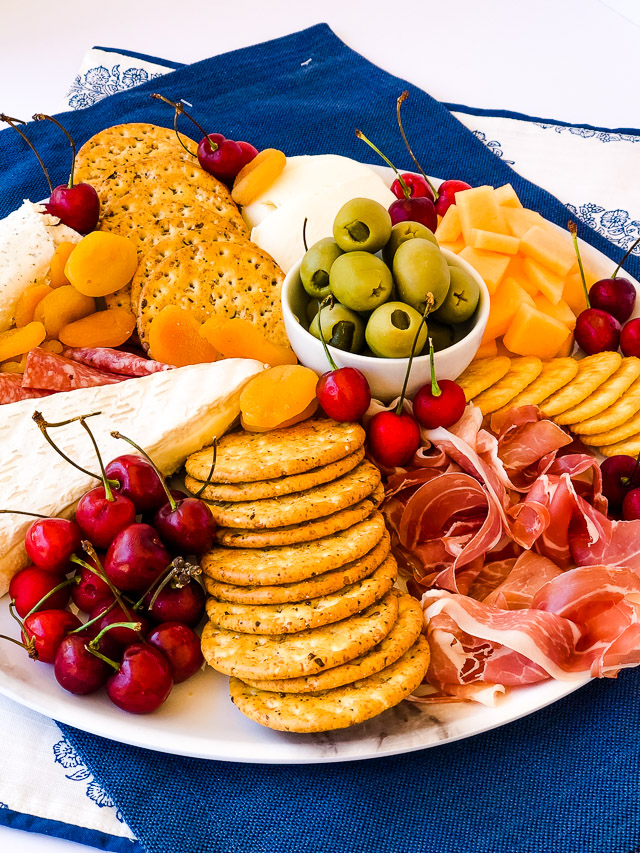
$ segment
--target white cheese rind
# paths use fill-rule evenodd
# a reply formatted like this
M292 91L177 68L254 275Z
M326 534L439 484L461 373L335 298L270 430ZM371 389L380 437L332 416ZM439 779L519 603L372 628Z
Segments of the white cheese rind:
M181 466L188 455L208 444L227 430L239 415L239 396L246 382L264 368L258 361L244 359L228 359L215 363L190 366L112 385L76 390L37 400L27 400L0 407L0 507L37 513L49 516L71 516L80 497L98 482L69 465L47 443L32 419L33 411L40 411L48 422L57 422L91 412L102 412L88 421L106 463L118 455L134 452L130 445L111 437L110 432L116 430L130 437L146 450L165 474L170 474ZM0 596L6 593L11 576L27 564L23 535L34 519L8 514L0 514ZM55 443L75 462L91 471L100 471L88 436L77 422L51 431Z

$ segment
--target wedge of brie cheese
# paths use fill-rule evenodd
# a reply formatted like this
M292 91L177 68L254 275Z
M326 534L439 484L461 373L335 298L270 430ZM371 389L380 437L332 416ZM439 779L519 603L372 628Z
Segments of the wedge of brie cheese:
M247 381L263 369L261 362L244 359L228 359L214 363L189 366L115 384L77 390L37 400L27 400L0 407L0 507L52 516L72 517L77 501L86 491L100 483L71 466L50 447L32 419L34 411L40 411L48 422L58 422L95 412L102 413L88 421L106 463L119 455L133 452L129 444L111 437L111 431L118 430L145 449L165 474L170 474L180 467L188 455L211 443L214 436L221 436L239 416L239 395ZM11 514L0 514L0 596L6 592L11 577L28 562L24 546L24 535L33 519ZM99 473L99 466L89 438L78 422L49 432L59 448L82 467Z

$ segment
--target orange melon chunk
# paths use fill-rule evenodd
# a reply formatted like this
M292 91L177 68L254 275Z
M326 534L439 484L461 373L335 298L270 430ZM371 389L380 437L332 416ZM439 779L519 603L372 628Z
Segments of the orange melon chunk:
M457 240L451 243L447 242L440 242L440 248L448 249L456 254L458 254L465 248L466 244L463 237L461 235Z
M510 183L508 183L495 190L494 195L499 205L512 208L521 208L523 207L514 189Z
M474 357L477 359L493 357L497 356L498 349L496 340L494 339L481 344L476 353Z
M503 338L504 344L509 350L520 355L529 356L537 356L543 359L553 358L571 335L569 329L562 323L556 319L527 304L522 304L519 309Z
M561 298L555 305L541 292L534 299L535 306L544 313L560 321L571 330L575 329L576 321L576 316L564 299Z
M451 205L446 211L444 216L439 223L435 232L435 236L439 243L454 243L461 235L461 226L459 212L456 205Z
M534 302L530 295L526 292L514 278L507 276L501 281L491 299L490 314L482 340L483 344L503 335L507 330L512 320L522 304L528 304L534 308Z
M464 259L478 272L485 282L490 293L493 294L504 275L510 260L510 256L476 249L467 245L458 255Z
M513 255L517 254L519 246L519 239L511 236L499 234L474 228L471 232L471 237L470 244L473 248Z
M585 293L580 273L579 272L568 275L565 280L562 293L562 297L576 316L586 309L587 305Z
M574 250L568 233L554 232L548 227L534 225L521 237L520 250L523 254L531 258L549 269L557 276L564 278L570 271L576 259Z
M537 289L545 295L549 299L551 303L556 304L561 299L564 285L564 279L554 274L546 267L527 257L523 258L522 267L527 277Z
M515 237L520 238L525 235L530 228L536 225L544 227L545 221L541 215L534 211L522 208L503 207L502 212L508 228L508 232Z
M505 275L514 278L518 283L530 296L534 297L538 292L538 288L528 277L524 268L522 258L518 255L511 257L511 259Z
M496 200L493 188L489 186L481 186L462 191L455 194L456 204L458 208L462 232L466 242L470 243L472 229L476 228L487 231L504 234L508 233L503 211Z
M573 334L569 334L565 342L559 349L556 354L556 357L567 357L573 355L574 343L574 338Z

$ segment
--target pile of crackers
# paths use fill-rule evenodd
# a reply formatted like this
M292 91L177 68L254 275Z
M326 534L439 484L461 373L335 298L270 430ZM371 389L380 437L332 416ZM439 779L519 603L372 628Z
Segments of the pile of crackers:
M585 444L593 447L606 456L623 454L636 455L640 450L640 359L636 357L623 357L617 352L606 351L577 360L570 357L557 358L545 361L532 357L511 358L498 356L474 361L457 380L464 390L467 400L480 408L485 416L490 416L492 429L498 430L505 415L512 408L525 405L537 405L546 417L567 428Z
M173 305L190 310L200 323L215 315L225 318L238 317L252 321L273 344L288 344L281 311L280 291L284 275L273 259L250 241L248 229L227 187L201 168L195 154L196 144L186 136L178 137L173 130L145 123L130 123L110 127L93 136L83 145L76 158L76 179L95 186L101 205L99 229L126 236L134 241L138 250L139 266L133 280L123 289L106 297L107 307L125 307L135 314L141 344L148 351L150 325L163 307Z
M379 470L364 458L365 431L358 425L314 418L291 427L260 434L238 431L225 435L219 443L212 481L204 486L211 472L212 448L206 448L187 459L186 488L207 500L218 526L216 546L202 558L209 621L202 634L203 655L213 668L230 676L231 699L242 712L262 725L283 731L312 732L343 728L370 719L410 695L423 680L429 664L429 648L422 634L422 611L416 599L395 589L397 570L383 516L377 509L384 496Z

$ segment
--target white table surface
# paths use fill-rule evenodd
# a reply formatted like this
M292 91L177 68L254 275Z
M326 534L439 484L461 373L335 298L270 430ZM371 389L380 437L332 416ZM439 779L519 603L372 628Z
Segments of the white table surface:
M35 111L54 111L73 77L87 48L94 45L116 47L188 62L283 35L324 20L346 43L383 68L422 87L442 101L492 109L506 109L535 116L607 127L640 128L639 68L640 4L637 0L459 0L405 0L400 6L375 0L358 3L328 0L321 4L291 0L244 0L240 3L193 0L109 0L108 4L75 0L0 0L0 110L27 120ZM0 850L15 853L81 853L90 849L73 843L0 827Z

